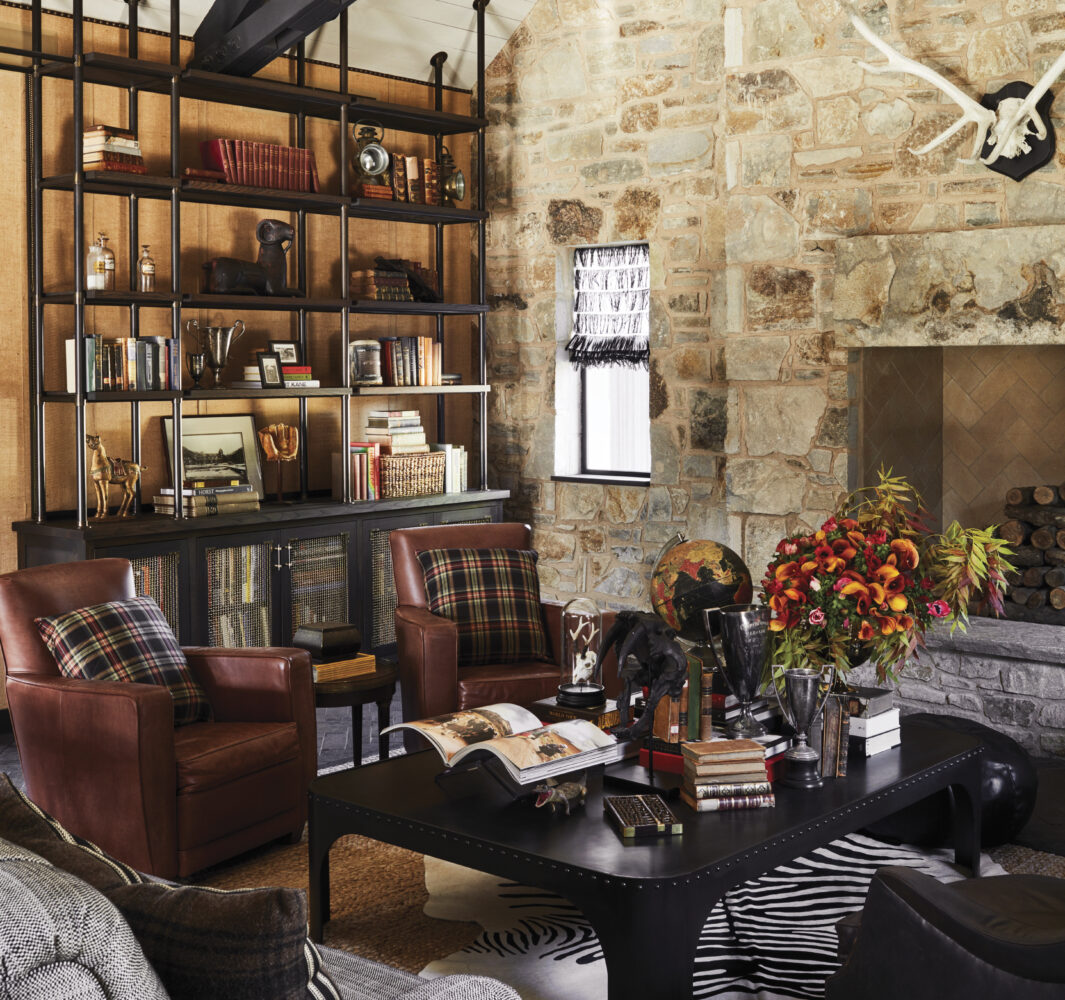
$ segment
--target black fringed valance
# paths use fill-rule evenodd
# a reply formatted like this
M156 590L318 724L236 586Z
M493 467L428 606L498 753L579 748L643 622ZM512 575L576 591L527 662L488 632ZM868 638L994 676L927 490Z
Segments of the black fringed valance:
M649 252L646 244L576 249L574 258L575 290L572 337L566 345L572 362L580 368L617 365L647 368L649 356Z

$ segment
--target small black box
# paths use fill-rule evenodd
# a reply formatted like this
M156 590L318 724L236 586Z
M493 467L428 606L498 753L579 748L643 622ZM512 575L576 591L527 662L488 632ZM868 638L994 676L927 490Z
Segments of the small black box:
M361 633L353 623L316 623L300 626L293 636L292 645L309 651L312 657L317 660L353 654L359 652L361 645Z

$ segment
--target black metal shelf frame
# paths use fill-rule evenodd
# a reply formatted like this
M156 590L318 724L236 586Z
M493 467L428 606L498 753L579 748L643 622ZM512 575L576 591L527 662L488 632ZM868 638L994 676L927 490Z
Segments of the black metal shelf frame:
M27 74L27 193L29 209L31 408L33 520L48 520L45 472L46 403L74 404L77 524L87 526L85 407L91 402L128 402L133 461L141 461L141 402L170 400L174 430L169 460L176 469L181 455L182 400L291 397L298 402L300 433L307 440L309 397L341 399L340 449L351 439L349 401L352 396L418 394L437 395L437 432L444 437L444 399L451 394L478 394L479 481L483 490L487 477L486 380L485 167L484 37L486 0L473 0L477 16L477 116L469 117L442 111L444 52L434 54L433 109L401 106L348 94L348 11L339 13L340 45L337 91L307 88L305 46L296 47L296 85L258 78L241 78L180 67L180 0L170 0L169 62L150 62L139 58L138 4L130 4L126 56L84 51L84 0L72 0L72 56L47 55L42 49L43 0L32 0L30 48L9 51L29 61L29 66L0 66ZM181 102L183 98L274 111L295 118L297 146L305 146L307 118L337 121L340 164L345 164L349 122L368 115L393 130L433 136L438 160L445 135L477 134L477 207L425 206L350 197L348 171L341 169L339 195L276 191L192 181L180 177ZM307 314L333 311L342 319L337 363L342 384L321 389L86 392L84 323L89 306L127 307L130 337L138 336L141 308L163 308L171 312L171 344L183 355L181 310L213 307L289 311L295 314L301 348L307 352ZM296 213L298 287L307 288L307 215L337 217L341 285L339 298L294 298L182 294L180 224L182 202L284 210ZM352 219L431 225L435 228L437 274L442 289L444 278L443 226L462 223L478 225L478 302L470 304L378 303L350 299L349 230ZM436 341L443 346L446 315L478 316L478 385L426 387L351 387L348 357L352 313L384 313L436 316ZM83 171L80 165L86 86L94 83L126 90L129 128L137 130L139 93L162 93L169 97L170 162L168 176ZM85 291L85 196L110 195L129 199L128 289L111 292ZM43 222L47 189L73 192L74 290L44 291ZM170 201L170 289L164 292L136 292L140 199ZM46 78L71 80L74 172L43 177L42 82ZM73 305L76 351L74 393L45 391L45 306ZM308 454L300 450L300 500L307 501ZM354 502L350 466L342 462L344 502ZM134 511L142 509L139 489ZM185 521L178 509L173 520Z

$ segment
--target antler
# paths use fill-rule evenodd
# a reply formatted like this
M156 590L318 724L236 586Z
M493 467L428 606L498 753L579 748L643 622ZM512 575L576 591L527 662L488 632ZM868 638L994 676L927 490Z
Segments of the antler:
M972 155L966 162L975 162L986 141L988 131L996 122L996 113L990 109L985 108L936 71L903 55L884 42L856 12L850 14L851 22L862 37L887 57L887 66L877 66L861 61L857 62L860 67L872 73L885 73L893 70L907 73L929 82L961 107L963 116L949 128L921 148L911 151L916 155L923 155L947 141L960 130L970 123L977 124L977 130Z
M992 152L980 160L987 166L1003 156L1011 158L1029 150L1024 140L1029 122L1036 139L1045 139L1048 128L1036 110L1038 103L1065 69L1065 52L1063 52L1047 70L1024 100L1017 102L1011 114L995 127L991 140L993 147ZM1023 122L1025 130L1020 137L1014 135ZM1000 111L1004 110L1009 99L1005 99L1000 106Z

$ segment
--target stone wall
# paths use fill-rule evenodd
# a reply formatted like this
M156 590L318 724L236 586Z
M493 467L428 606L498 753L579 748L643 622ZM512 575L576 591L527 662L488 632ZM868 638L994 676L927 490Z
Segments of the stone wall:
M833 307L837 240L863 236L910 236L917 250L986 227L1039 227L1065 219L1064 155L1019 184L962 159L973 139L968 129L925 157L910 152L955 121L956 109L920 80L865 72L855 60L883 61L857 36L839 0L540 0L490 67L486 90L491 124L488 135L490 343L490 457L493 481L514 491L510 515L534 521L545 588L556 597L585 592L605 604L644 605L650 561L673 531L724 540L743 553L757 577L779 536L820 522L846 488L855 451L850 429L855 359L836 339ZM652 261L652 480L644 490L552 482L554 381L557 275L575 244L647 239ZM875 30L898 48L934 66L976 97L1014 78L1035 80L1065 46L1065 0L994 0L978 4L937 0L865 0L860 5Z
M1007 734L1037 756L1065 756L1065 655L1062 650L1061 627L973 618L967 632L943 630L942 634L930 636L927 650L906 665L898 696L903 712L924 711L972 718ZM862 683L877 683L872 669L862 666L851 677Z

